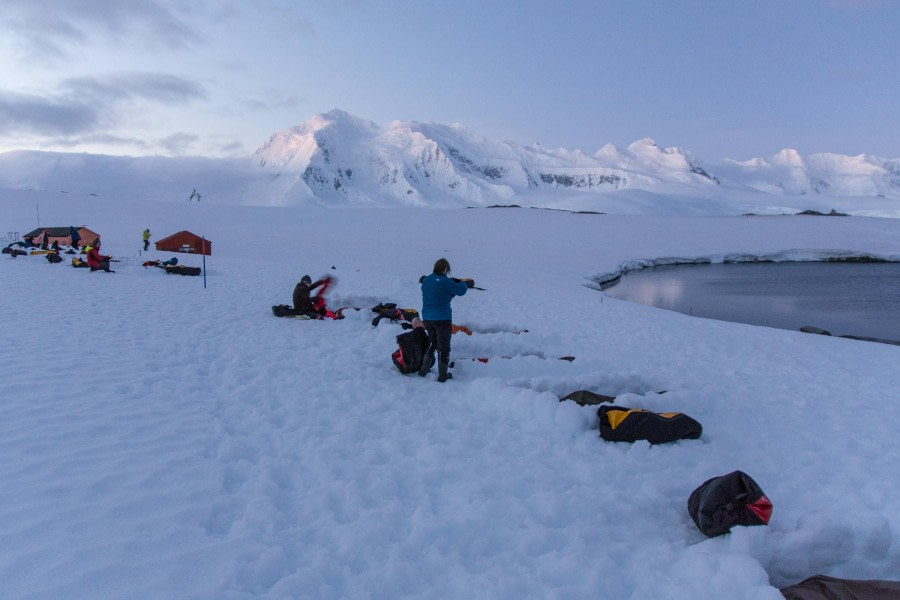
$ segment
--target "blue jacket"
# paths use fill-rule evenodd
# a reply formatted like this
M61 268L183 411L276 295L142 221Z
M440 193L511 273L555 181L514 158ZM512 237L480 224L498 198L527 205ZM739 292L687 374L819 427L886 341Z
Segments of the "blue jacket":
M423 302L422 316L423 320L432 321L452 320L451 300L455 296L461 296L466 293L468 288L465 282L461 281L457 282L446 276L433 273L425 277L421 285Z

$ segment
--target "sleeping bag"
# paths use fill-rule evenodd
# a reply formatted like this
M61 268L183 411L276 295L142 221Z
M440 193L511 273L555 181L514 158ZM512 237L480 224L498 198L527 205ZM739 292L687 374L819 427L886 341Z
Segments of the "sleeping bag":
M652 444L672 442L681 439L698 439L702 433L702 427L699 422L684 414L675 412L665 413L657 413L641 409L632 409L613 405L609 406L603 405L598 410L600 436L609 441L633 442L639 440L646 440Z

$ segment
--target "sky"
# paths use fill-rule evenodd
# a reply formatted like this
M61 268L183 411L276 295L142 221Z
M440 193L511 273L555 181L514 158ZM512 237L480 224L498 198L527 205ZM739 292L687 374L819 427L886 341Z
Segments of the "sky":
M274 133L336 108L384 125L396 120L461 124L488 138L593 153L609 142L621 147L648 136L664 147L681 147L706 160L754 158L792 147L804 154L820 152L900 158L899 74L895 62L900 53L900 2L889 0L631 1L433 0L337 0L326 2L276 0L5 0L0 15L0 151L25 149L133 155L243 156L252 153Z

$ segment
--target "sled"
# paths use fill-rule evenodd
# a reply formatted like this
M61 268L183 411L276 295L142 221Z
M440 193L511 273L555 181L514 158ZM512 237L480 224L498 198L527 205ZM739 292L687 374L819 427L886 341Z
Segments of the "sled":
M310 318L305 311L295 311L291 306L285 305L277 305L272 307L273 316L279 317L292 318L302 320L310 320Z
M779 589L786 600L848 600L877 599L888 600L892 598L900 598L900 581L878 580L855 580L843 579L822 575L818 575L791 586Z
M585 406L598 405L604 403L611 403L616 399L613 397L604 395L593 392L589 390L577 390L561 398L560 397L560 402L567 401L573 401L580 406Z
M170 266L165 266L165 272L171 274L176 274L184 276L197 276L201 275L202 271L200 267L191 267L178 265L176 266Z
M534 357L546 360L551 360L553 359L571 362L575 360L575 356L546 357L543 353L526 352L513 355L488 357L469 357L456 359L449 364L452 369L455 361L462 361L466 360L487 363L493 359L506 359L510 360L515 358L528 357Z

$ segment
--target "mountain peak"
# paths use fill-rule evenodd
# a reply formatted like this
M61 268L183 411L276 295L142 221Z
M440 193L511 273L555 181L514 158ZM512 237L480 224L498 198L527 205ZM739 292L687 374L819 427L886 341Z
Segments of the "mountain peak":
M314 133L322 130L333 129L346 134L357 132L365 133L369 134L381 128L375 122L357 117L345 111L336 108L327 112L318 114L307 120L304 124L292 129L301 131L305 133Z
M770 158L773 163L791 166L802 166L803 162L804 162L802 157L796 149L784 148Z
M645 137L637 140L630 144L627 148L628 150L633 152L638 151L638 152L647 150L648 149L654 149L659 150L656 142L653 138L649 137Z

